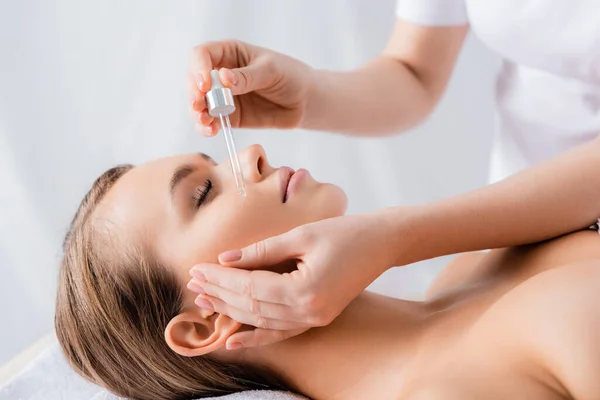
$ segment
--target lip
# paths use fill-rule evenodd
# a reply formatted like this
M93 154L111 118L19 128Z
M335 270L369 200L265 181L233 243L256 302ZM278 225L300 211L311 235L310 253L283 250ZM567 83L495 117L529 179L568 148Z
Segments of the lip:
M282 203L285 203L287 201L288 187L293 176L295 172L292 168L284 166L284 167L279 168L279 172L281 185L281 195Z
M294 194L300 184L300 183L304 177L309 175L309 172L305 169L299 169L292 175L288 183L285 196L285 200L287 201L292 194Z

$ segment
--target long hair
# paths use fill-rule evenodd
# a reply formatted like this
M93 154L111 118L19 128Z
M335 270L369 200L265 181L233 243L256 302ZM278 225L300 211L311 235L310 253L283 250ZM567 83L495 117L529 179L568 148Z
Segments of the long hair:
M61 347L69 363L80 375L122 397L147 400L186 399L217 396L252 389L290 390L283 382L272 373L256 366L220 362L209 355L196 357L183 357L171 350L164 339L164 331L169 321L181 312L183 291L173 274L163 265L159 265L149 250L124 240L117 227L98 217L97 209L102 199L118 179L134 167L130 165L120 165L105 172L97 179L82 201L71 224L63 245L64 254L60 270L56 304L55 327Z

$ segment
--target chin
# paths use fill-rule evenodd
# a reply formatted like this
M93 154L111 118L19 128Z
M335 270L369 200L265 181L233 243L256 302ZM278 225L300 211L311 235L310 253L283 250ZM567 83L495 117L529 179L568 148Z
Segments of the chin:
M341 216L345 214L347 207L347 197L345 192L338 186L331 184L323 184L315 200L320 203L318 206L320 210L321 218L323 219Z

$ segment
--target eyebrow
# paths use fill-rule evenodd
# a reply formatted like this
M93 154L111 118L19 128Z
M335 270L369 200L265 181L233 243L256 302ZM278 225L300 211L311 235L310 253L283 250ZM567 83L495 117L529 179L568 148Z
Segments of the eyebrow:
M169 186L171 197L173 197L176 188L179 183L188 176L193 173L197 169L193 165L189 164L183 164L176 168L171 178Z
M170 194L172 199L173 198L177 185L181 182L188 176L197 170L196 166L187 163L183 164L176 168L170 180L169 189ZM204 159L204 160L213 164L217 164L211 157L204 153L200 152L196 153Z
M196 153L199 155L207 161L212 163L216 163L213 158L204 153L200 152Z

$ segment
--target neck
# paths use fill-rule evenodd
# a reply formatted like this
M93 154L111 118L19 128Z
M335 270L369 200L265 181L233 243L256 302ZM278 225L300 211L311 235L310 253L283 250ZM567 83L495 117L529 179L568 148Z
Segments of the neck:
M277 344L260 348L248 349L245 355L249 361L266 366L277 372L298 391L313 399L333 399L340 400L372 398L385 398L387 392L399 386L403 370L411 360L424 327L423 318L423 307L416 303L381 296L365 292L352 302L336 320L326 327L312 329L304 334Z

